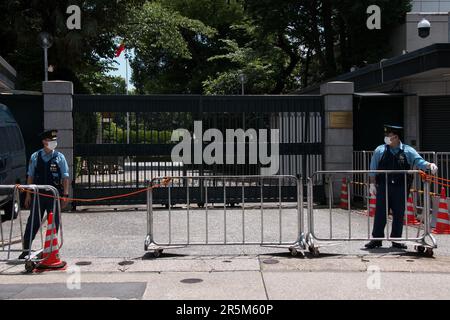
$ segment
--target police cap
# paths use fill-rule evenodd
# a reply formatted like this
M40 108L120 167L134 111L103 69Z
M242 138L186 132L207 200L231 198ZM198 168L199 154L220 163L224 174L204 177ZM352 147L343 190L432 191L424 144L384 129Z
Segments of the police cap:
M41 139L42 140L57 140L57 135L58 131L53 129L54 130L50 130L42 132L39 136Z
M390 133L394 134L400 137L402 136L404 127L389 125L384 125L384 134L386 135Z

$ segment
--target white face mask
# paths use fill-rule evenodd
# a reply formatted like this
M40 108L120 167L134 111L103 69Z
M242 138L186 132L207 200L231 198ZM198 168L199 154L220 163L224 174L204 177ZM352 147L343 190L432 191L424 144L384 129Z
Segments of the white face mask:
M47 145L47 148L53 151L54 150L56 149L57 145L57 141L49 141Z
M384 141L386 145L391 145L392 142L390 137L385 137Z

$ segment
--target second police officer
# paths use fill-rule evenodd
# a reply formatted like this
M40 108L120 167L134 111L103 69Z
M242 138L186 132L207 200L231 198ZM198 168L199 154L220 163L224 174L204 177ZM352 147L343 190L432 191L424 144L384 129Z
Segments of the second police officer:
M388 200L389 210L392 210L393 217L391 238L401 238L403 230L403 226L405 210L405 193L410 186L410 179L407 179L407 185L405 185L405 174L388 174L386 179L386 174L370 174L370 194L376 194L376 210L373 230L372 234L373 238L384 238L384 231L386 224L386 199ZM416 167L422 170L430 169L432 174L436 174L438 170L436 164L427 162L419 155L415 149L408 145L402 143L403 128L398 126L384 125L385 140L385 144L379 146L375 151L370 164L370 170L409 170ZM369 249L373 249L382 246L382 241L378 240L373 240L364 246ZM392 242L392 248L407 249L406 245L396 242ZM388 194L386 194L386 182L388 185Z

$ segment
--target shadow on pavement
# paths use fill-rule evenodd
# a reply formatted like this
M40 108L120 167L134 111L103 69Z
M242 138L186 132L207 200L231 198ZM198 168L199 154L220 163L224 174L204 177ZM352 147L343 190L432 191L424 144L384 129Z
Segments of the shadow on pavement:
M145 254L140 258L137 259L148 260L155 260L167 258L175 258L188 257L189 255L178 254L170 253L163 253L158 257L157 258L150 252L149 252Z

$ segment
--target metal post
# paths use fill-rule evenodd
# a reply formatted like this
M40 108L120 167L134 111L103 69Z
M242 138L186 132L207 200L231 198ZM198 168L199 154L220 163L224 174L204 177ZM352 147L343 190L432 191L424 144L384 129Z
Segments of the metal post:
M424 210L423 214L424 224L424 231L425 235L429 235L431 231L430 228L430 184L428 180L425 180L424 185Z
M190 204L189 187L189 178L186 178L186 182L187 192L186 197L187 195L187 243L190 244Z
M205 187L205 214L206 224L205 222L206 228L206 244L210 243L209 242L208 233L209 214L208 209L208 186L206 182Z
M242 181L242 235L243 237L242 244L245 244L245 192L244 181Z
M407 181L407 173L404 174L405 196L405 201L404 216L404 220L406 239L408 239L408 218L407 220L408 212L408 203L409 193Z
M298 207L298 229L299 241L303 235L304 231L304 227L303 222L304 224L303 209L303 180L304 179L300 178L297 181L297 195L298 199L297 203Z
M14 221L15 208L16 200L17 199L16 196L17 196L16 191L17 187L15 187L13 191L12 211L12 216L10 222L10 228L9 239L8 258L8 260L10 256L12 237ZM19 204L20 202L20 198L19 198L18 202ZM0 223L1 225L1 220Z
M281 183L281 176L279 179L279 242L281 245L282 241L282 200Z
M223 180L223 189L224 207L224 244L228 243L227 242L227 234L226 236L227 228L227 218L226 201L226 186L225 177Z
M387 234L386 232L387 240L390 240L389 225L389 207L388 200L389 202L388 189L389 180L388 182L388 175L386 171L385 176L385 192L386 210L386 226Z
M263 195L264 197L263 190L263 178L261 178L260 187L260 203L261 209L260 213L261 217L261 242L263 245L264 241L264 217L263 200Z
M172 244L172 224L171 203L171 184L169 184L168 189L168 197L169 205L168 203L169 221L169 245Z
M45 80L47 83L48 79L48 50L45 46L44 51L44 68Z
M310 217L309 218L309 231L312 236L314 236L314 213L313 200L312 202L314 188L313 187L313 178L310 178L308 182L308 186L309 190L308 192L309 212Z
M150 242L151 243L153 243L153 191L151 183L147 190L147 235L149 236Z
M347 179L347 197L348 205L349 229L349 240L351 240L352 236L352 226L351 221L352 223L351 214L352 214L351 209L351 189L350 191L351 185Z
M0 232L2 244L2 248L3 252L5 250L4 245L4 237L3 230L3 226L0 220Z
M332 207L334 198L333 187L333 180L330 175L329 180L329 212L330 230L330 239L332 239L333 230L332 225Z
M367 235L367 239L371 239L370 217L370 209L371 211L370 204L370 200L371 196L370 191L370 177L368 183L366 183L363 187L364 192L364 196L366 197L367 218L367 231L368 231ZM365 180L367 179L366 177ZM367 197L365 196L368 195Z

